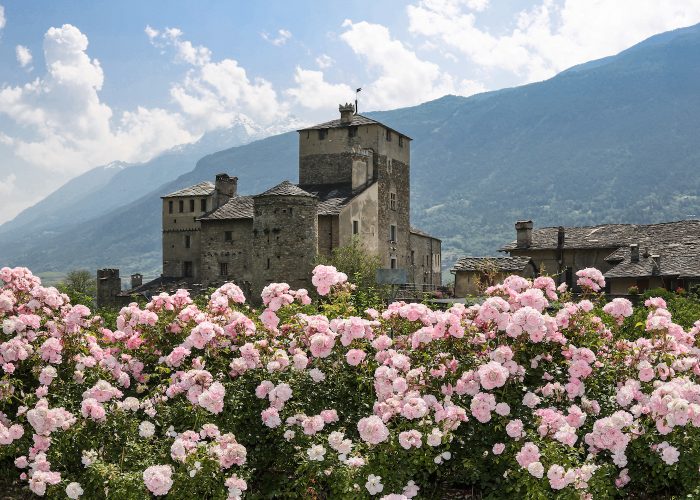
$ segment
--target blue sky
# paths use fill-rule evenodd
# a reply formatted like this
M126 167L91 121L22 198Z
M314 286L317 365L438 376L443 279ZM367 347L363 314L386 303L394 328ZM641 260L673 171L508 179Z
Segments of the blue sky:
M656 33L700 22L700 0L542 0L282 1L64 1L0 0L0 224L48 194L73 176L115 160L141 162L177 144L195 141L204 133L245 122L255 138L335 116L338 102L352 99L354 87L362 86L361 109L389 109L417 104L449 93L465 95L542 80L576 64L616 53Z

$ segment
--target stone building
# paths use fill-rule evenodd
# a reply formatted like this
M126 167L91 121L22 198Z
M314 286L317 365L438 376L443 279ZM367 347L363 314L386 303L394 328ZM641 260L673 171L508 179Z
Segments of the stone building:
M454 291L455 297L464 297L468 295L478 295L483 292L486 287L500 283L507 277L511 275L517 275L527 278L535 278L539 271L530 257L463 257L458 260L450 271L455 276Z
M378 255L384 268L403 268L414 283L427 290L441 285L441 241L410 226L410 137L370 118L354 113L354 106L346 104L339 107L341 118L299 130L299 185L286 181L256 196L242 196L237 193L237 178L222 174L217 175L215 183L205 182L163 196L163 279L187 279L194 283L215 284L232 280L255 295L267 282L284 281L295 287L311 287L310 277L316 255L330 255L333 249L350 243L353 237L358 238L370 253Z
M607 283L607 292L616 295L626 294L631 287L636 287L640 292L659 287L673 290L679 287L688 288L700 284L700 220L679 221L645 225L629 224L610 224L580 227L549 227L534 229L532 221L516 221L516 240L500 248L512 256L530 257L539 271L554 277L559 283L576 284L576 271L589 267L595 267L603 272Z

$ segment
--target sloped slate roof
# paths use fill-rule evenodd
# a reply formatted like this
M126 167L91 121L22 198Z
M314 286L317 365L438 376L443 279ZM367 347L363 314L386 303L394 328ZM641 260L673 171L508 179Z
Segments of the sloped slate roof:
M596 226L570 227L565 228L565 239L564 248L568 249L579 248L607 248L614 249L636 243L642 251L646 247L658 246L662 242L670 243L674 242L697 241L700 236L700 220L686 220L680 221L645 225L629 224L609 224ZM552 249L557 249L558 227L547 227L532 230L532 245L527 248L533 250ZM517 249L516 240L500 248L504 251ZM618 256L615 252L606 258L614 260Z
M312 197L316 196L308 192L287 180L286 180L281 183L273 187L262 193L254 196L296 196Z
M319 197L318 215L338 215L342 209L357 193L352 193L351 185L347 184L329 184L325 185L300 185L299 187L305 191Z
M340 128L354 126L368 125L377 124L389 129L398 134L410 140L412 140L409 136L390 127L376 120L359 114L354 114L351 121L348 123L341 123L340 118L298 130L298 132L309 130L316 130L334 128Z
M253 218L253 196L237 196L232 198L224 205L206 214L199 219L202 220L220 220L243 219L249 219Z
M468 256L459 259L455 264L451 271L455 272L460 271L483 271L486 266L495 266L497 270L505 272L518 272L523 270L531 261L531 257L476 257Z
M677 276L683 278L700 278L700 243L685 242L687 243L673 243L651 249L649 253L640 252L639 261L632 263L629 249L623 248L626 254L623 260L605 274L605 278L621 278L626 277L630 278L656 276ZM660 259L658 269L651 255L659 255Z
M202 182L163 196L162 198L176 197L189 196L207 196L213 194L215 187L214 183L207 181Z
M429 238L441 241L440 239L429 234L428 233L421 230L412 226L410 228L410 233Z

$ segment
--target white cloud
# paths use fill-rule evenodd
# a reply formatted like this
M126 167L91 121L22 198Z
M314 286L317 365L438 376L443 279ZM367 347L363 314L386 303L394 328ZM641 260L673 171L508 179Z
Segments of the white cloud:
M264 32L260 34L263 39L276 46L281 46L285 44L292 37L292 33L285 29L279 29L276 37Z
M46 32L43 46L46 69L46 74L22 86L5 86L0 89L0 112L5 114L17 125L10 143L18 157L36 166L47 170L78 174L90 167L116 160L143 161L172 146L196 140L197 135L189 131L180 115L160 109L139 108L115 118L110 107L100 100L99 93L105 80L101 64L87 54L88 39L77 27L67 24L59 28L53 27Z
M15 190L16 174L10 174L3 179L0 179L0 195L7 196L11 194Z
M288 89L285 93L294 99L296 103L308 109L315 110L332 110L340 103L350 102L354 97L354 90L346 84L334 84L326 82L322 71L307 70L297 67L295 73L294 80L298 87Z
M477 16L474 12L486 8L489 3L476 0L422 0L407 8L410 31L455 48L471 59L478 66L491 70L503 70L517 76L520 83L544 79L574 65L616 53L654 34L697 23L700 19L700 3L696 0L681 0L670 2L655 0L567 0L557 3L553 0L543 0L533 8L519 12L516 17L514 27L507 33L493 33L476 25Z
M15 50L16 52L16 56L17 60L21 67L25 68L31 64L33 58L30 49L22 45L17 45Z
M192 66L182 81L173 84L170 91L171 96L191 124L197 129L202 131L229 126L239 119L249 120L262 125L266 125L286 115L286 107L277 100L277 95L270 82L261 78L250 79L245 69L232 59L213 61L211 50L202 46L195 46L189 41L182 39L183 32L176 28L167 28L161 32L148 26L145 31L153 44L158 47L174 47L177 59Z
M381 109L388 109L415 104L456 92L453 78L441 70L437 64L421 59L400 41L391 37L389 30L384 26L363 21L355 23L347 19L342 26L348 29L339 36L366 64L376 75L376 79L363 87L364 108Z
M334 59L326 54L322 54L315 59L316 63L320 69L326 69L332 66L335 61L334 60Z
M4 8L1 4L0 7L0 30L1 30L5 27L6 23Z

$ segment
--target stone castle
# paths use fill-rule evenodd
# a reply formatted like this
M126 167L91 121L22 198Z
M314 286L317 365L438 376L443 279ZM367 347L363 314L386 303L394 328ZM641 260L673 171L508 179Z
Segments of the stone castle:
M358 237L368 252L378 255L384 268L406 270L407 281L426 291L441 285L441 241L410 226L410 148L411 138L375 120L355 113L353 104L339 106L340 119L299 130L299 185L285 181L258 195L244 196L238 194L238 179L223 173L216 176L214 183L204 182L163 196L162 213L163 274L161 281L180 280L207 285L233 281L250 293L257 294L267 283L285 281L295 288L311 288L311 273L317 255L329 255L334 248L348 244L353 237Z
M119 269L99 269L97 275L97 306L127 304L135 293L146 296L185 287L197 292L227 281L234 281L251 297L257 297L265 285L272 282L287 282L294 288L311 288L311 273L318 255L329 256L336 247L347 245L356 237L368 252L379 256L382 268L398 270L398 274L386 273L394 284L406 285L414 291L432 291L441 285L441 241L410 226L410 146L411 138L375 120L355 113L353 104L339 106L340 119L299 130L299 185L285 181L258 195L238 195L238 179L225 173L216 175L214 183L205 181L162 197L162 239L163 273L158 279L143 284L141 274L131 275L131 290L122 291Z

